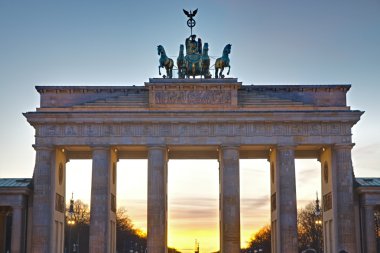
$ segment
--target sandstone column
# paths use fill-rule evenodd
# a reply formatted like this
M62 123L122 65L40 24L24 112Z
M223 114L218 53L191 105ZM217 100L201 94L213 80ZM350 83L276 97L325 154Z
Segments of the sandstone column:
M335 223L335 234L334 238L335 244L335 248L334 252L339 252L340 250L344 250L348 252L356 252L356 244L355 221L354 211L353 186L353 171L351 157L351 150L353 146L352 144L340 144L333 147L332 155L333 159L333 203Z
M278 146L274 151L273 149L270 156L271 166L271 182L272 180L271 189L272 194L271 197L271 203L272 237L272 253L280 253L284 252L289 253L294 253L298 252L297 225L297 210L296 193L295 170L295 163L294 146Z
M116 160L117 160L115 152L109 148L111 147L101 146L99 147L93 147L92 156L93 163L92 166L92 177L90 223L90 253L116 253L116 231L115 233L116 225L116 174Z
M148 149L148 200L147 198L148 210L147 218L148 250L149 253L167 253L167 164L168 158L166 146L150 146Z
M53 239L51 236L51 231L53 222L54 208L54 204L52 196L52 176L52 168L54 156L54 148L49 146L35 146L36 154L36 159L34 173L34 185L33 208L33 213L32 222L33 226L32 231L32 253L52 253L51 246Z
M5 248L6 224L7 212L8 212L5 207L3 211L1 207L0 208L0 252L5 252Z
M366 205L362 207L362 214L363 220L362 218L363 229L364 231L363 236L365 247L365 249L364 249L366 253L376 253L376 235L375 231L374 212L374 207L372 206Z
M25 214L23 208L18 206L13 206L12 209L13 209L12 214L12 222L11 249L11 253L23 253L24 251L25 234L24 227L25 220L24 218Z
M239 146L221 146L219 152L220 174L220 253L240 253L240 198L239 175Z

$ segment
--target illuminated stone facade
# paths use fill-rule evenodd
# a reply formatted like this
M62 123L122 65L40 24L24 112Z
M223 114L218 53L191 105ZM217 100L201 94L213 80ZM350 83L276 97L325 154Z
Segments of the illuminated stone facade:
M167 163L169 159L218 159L220 176L220 248L222 253L240 253L240 214L239 159L267 158L271 169L271 198L272 252L297 252L297 212L294 158L318 158L321 162L321 172L328 179L322 182L323 197L330 196L331 208L323 212L325 242L325 252L338 252L344 250L351 252L360 252L361 243L358 229L353 188L354 180L351 158L352 138L351 128L358 122L363 112L350 109L345 100L350 85L277 85L269 86L243 85L235 79L152 79L143 86L40 86L36 88L41 97L40 108L24 114L28 121L36 130L35 141L36 157L32 222L31 253L63 252L64 215L55 203L65 195L65 163L71 159L91 158L93 162L90 237L90 253L115 253L115 200L116 196L115 169L118 159L143 158L148 159L148 253L165 253L167 249Z

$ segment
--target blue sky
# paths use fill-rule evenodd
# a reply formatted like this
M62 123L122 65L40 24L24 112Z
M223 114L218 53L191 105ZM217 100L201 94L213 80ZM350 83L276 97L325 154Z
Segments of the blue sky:
M367 176L380 177L380 128L378 94L380 82L380 0L355 0L315 1L303 0L275 1L223 1L219 0L197 1L121 1L76 0L56 1L14 1L0 0L0 83L1 87L0 114L2 121L0 128L0 177L31 177L34 165L33 132L21 113L34 110L38 105L39 97L33 86L38 85L141 85L151 77L158 77L158 58L156 47L160 44L164 46L169 56L177 57L179 46L190 33L182 9L199 9L196 19L197 25L193 30L204 42L208 42L211 56L219 57L225 45L231 43L231 76L236 77L245 84L334 84L351 83L352 87L348 94L348 103L352 108L366 111L361 120L354 128L353 139L356 145L353 151L353 161L356 176ZM298 178L314 175L305 169Z

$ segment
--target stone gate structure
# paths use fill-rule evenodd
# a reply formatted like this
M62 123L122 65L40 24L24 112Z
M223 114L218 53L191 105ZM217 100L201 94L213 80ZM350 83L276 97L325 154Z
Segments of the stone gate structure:
M352 138L352 128L359 120L363 112L350 109L345 100L350 85L280 85L270 86L243 85L236 79L151 79L143 86L36 86L41 98L39 109L24 114L28 121L35 129L35 140L36 160L34 176L31 253L63 253L65 186L65 164L71 159L93 159L91 201L90 253L115 253L116 227L115 215L116 205L116 168L118 159L133 158L148 158L148 253L167 253L167 159L218 159L220 166L220 252L225 253L240 253L240 220L239 159L265 158L269 160L271 200L272 253L297 253L297 217L295 167L295 158L317 158L321 163L325 252L330 253L345 250L349 252L360 252L361 244L358 211L355 207L353 170L351 160Z

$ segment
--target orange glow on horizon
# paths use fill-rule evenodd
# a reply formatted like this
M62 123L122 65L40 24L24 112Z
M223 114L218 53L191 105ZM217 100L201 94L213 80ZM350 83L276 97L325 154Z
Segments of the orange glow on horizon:
M201 252L214 252L219 250L219 177L216 161L184 161L172 160L169 164L168 195L168 246L173 247L182 252L194 252L196 239L199 243ZM269 186L269 172L266 160L258 161L241 160L240 165L240 180L241 237L241 248L246 247L252 236L264 226L270 223ZM135 228L146 234L147 230L147 160L121 160L118 164L118 185L117 206L126 208L128 214ZM73 191L75 199L81 199L86 203L90 204L91 182L91 160L78 161L72 160L67 166L67 178L66 199L70 199ZM316 184L320 181L320 164L316 162L305 164L296 160L297 188L303 191L297 191L298 206L301 207L311 201L305 198L310 195L312 199L315 195Z

